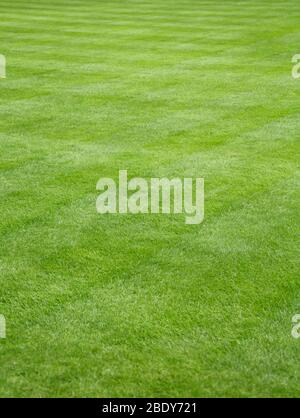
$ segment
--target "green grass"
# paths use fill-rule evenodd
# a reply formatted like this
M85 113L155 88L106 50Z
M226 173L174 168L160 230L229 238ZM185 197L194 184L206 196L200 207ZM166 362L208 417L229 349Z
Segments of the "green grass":
M300 311L299 266L299 197L300 82L291 78L291 57L300 52L300 0L255 0L249 1L209 0L97 0L0 0L0 53L7 56L7 78L0 81L0 149L1 155L0 312L7 318L7 339L0 341L0 396L34 397L201 396L300 396L300 342L291 338L292 316ZM202 225L185 226L184 215L119 215L101 216L96 213L96 183L100 177L117 178L119 169L127 169L130 177L204 177L206 182L205 221Z

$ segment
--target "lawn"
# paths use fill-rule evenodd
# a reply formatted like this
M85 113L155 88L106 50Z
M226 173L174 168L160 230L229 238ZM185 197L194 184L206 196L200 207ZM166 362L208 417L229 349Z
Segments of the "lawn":
M7 79L0 79L0 210L0 314L6 315L7 338L0 341L0 397L189 397L270 396L295 397L300 395L300 340L291 338L292 317L300 311L299 264L299 198L300 81L291 78L292 56L300 52L300 0L140 0L0 0L0 53L7 57ZM101 215L96 212L96 184L100 177L118 178L118 170L128 170L129 177L203 177L205 181L205 221L199 225L185 225L184 215Z

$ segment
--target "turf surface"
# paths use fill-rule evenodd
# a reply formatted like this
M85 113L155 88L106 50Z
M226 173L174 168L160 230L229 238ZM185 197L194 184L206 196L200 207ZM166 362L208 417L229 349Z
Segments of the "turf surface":
M298 0L271 1L183 0L112 1L104 0L0 0L0 53L7 56L7 78L0 81L0 141L1 163L0 312L7 318L7 339L0 341L0 396L300 396L300 342L291 338L292 316L300 311L298 234L299 216L299 193L300 81L291 78L291 57L300 52L300 5ZM117 179L119 169L127 169L130 177L204 177L206 182L206 216L203 225L185 226L183 215L99 216L95 210L97 180L105 176Z

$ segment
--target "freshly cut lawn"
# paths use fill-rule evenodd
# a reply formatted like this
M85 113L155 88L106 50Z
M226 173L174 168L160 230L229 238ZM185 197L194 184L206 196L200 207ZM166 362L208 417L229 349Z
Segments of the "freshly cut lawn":
M119 396L300 396L300 341L291 337L292 317L300 311L299 264L299 197L300 81L291 78L292 56L300 52L300 0L255 0L249 1L209 0L123 0L0 0L0 53L7 56L7 78L0 81L1 220L0 255L0 311L7 319L7 339L0 341L0 396L94 397ZM202 225L185 226L184 215L100 215L96 213L96 183L101 176L117 179L119 169L127 169L130 177L204 177L206 182L205 221Z

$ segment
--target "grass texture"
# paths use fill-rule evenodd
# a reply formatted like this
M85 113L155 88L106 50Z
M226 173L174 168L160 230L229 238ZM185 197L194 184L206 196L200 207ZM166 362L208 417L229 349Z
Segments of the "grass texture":
M299 269L299 197L300 81L291 78L292 56L300 52L300 5L298 0L260 0L244 1L222 0L0 0L0 53L7 57L7 78L0 81L0 210L0 311L7 319L7 338L0 341L0 397L99 397L143 396L292 397L300 395L299 360L300 341L291 338L292 316L300 312ZM205 177L205 221L202 225L185 226L184 215L100 215L96 213L96 183L101 176L117 179L119 169L127 169L130 177Z

